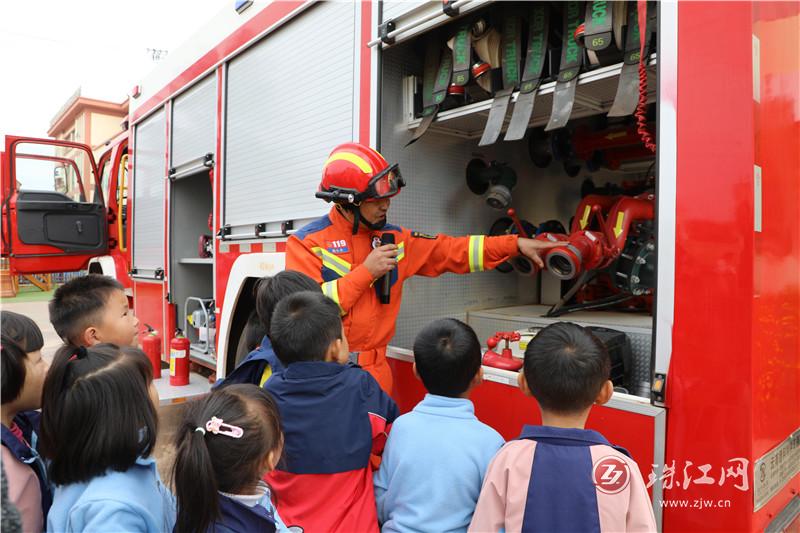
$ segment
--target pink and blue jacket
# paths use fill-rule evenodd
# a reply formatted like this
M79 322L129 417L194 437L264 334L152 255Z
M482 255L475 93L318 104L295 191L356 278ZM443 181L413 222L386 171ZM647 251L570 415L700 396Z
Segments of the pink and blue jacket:
M643 479L636 463L623 448L612 446L600 433L590 430L541 426L525 426L519 438L506 444L497 454L488 468L469 531L494 533L504 531L538 532L571 531L591 532L656 531L654 513Z

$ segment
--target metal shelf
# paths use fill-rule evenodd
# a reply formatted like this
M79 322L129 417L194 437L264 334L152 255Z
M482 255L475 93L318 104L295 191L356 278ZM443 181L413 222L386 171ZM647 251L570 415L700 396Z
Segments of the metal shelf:
M583 73L579 77L571 119L581 118L608 112L614 100L622 65L619 63ZM484 100L438 113L429 130L462 138L480 138L483 133L492 103L493 97ZM536 97L533 114L528 127L538 127L546 124L551 114L552 101L556 83L550 82L540 86ZM656 93L657 85L656 53L650 56L648 67L648 102L654 102ZM407 122L407 128L413 131L420 123L422 118L415 118ZM504 132L512 115L510 105L503 128ZM519 92L512 94L512 102L516 102Z
M214 354L205 352L193 346L190 346L190 358L201 365L212 369L216 369L216 358Z
M178 260L179 264L202 264L213 265L213 256L208 258L182 258Z

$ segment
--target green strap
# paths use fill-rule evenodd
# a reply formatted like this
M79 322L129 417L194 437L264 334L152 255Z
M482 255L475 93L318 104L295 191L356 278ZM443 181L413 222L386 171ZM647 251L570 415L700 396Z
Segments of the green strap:
M527 52L520 90L523 93L528 93L538 88L546 58L548 48L549 22L549 9L547 4L536 4L531 7L529 16Z
M502 49L501 62L503 78L503 87L507 89L514 89L519 85L520 79L520 59L521 37L521 18L518 14L509 13L504 18L502 28Z
M433 90L433 102L438 105L442 103L446 96L447 90L451 82L452 70L452 53L450 49L446 47L441 51L441 58L435 80Z
M585 17L584 45L587 49L596 51L603 50L614 44L613 35L613 12L611 2L604 0L596 0L587 3Z
M560 67L560 71L558 77L558 82L567 82L575 78L579 74L582 63L582 52L578 44L573 37L575 31L581 22L581 17L580 2L576 1L566 1L562 42L562 53Z
M468 23L459 27L453 39L453 83L459 86L463 86L467 84L470 78L471 56L471 25Z
M626 64L638 64L640 57L640 33L638 21L638 13L635 7L628 9L627 23L625 43L624 62Z

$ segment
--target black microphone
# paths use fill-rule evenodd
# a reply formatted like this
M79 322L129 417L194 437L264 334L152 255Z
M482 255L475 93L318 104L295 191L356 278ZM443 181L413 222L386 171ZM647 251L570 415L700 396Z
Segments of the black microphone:
M390 304L390 293L391 287L390 283L391 279L391 270L381 277L381 284L380 302L383 304ZM381 246L389 244L395 244L395 234L386 232L381 235Z

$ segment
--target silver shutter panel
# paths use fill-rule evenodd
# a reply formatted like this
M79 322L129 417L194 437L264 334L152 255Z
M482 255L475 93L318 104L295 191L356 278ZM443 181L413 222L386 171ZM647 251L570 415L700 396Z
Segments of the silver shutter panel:
M384 0L382 3L382 21L390 20L402 16L426 3L424 0ZM441 12L441 6L438 4L439 11Z
M206 154L215 152L216 130L216 74L211 74L185 93L176 98L173 102L171 167L177 167L202 157Z
M142 275L149 276L158 268L164 268L164 191L166 134L165 113L163 108L136 126L135 138L134 171L133 265Z
M316 5L230 62L227 79L224 224L234 226L316 217L328 211L329 205L314 197L324 163L333 146L353 140L354 72L355 46L355 2L325 2Z

